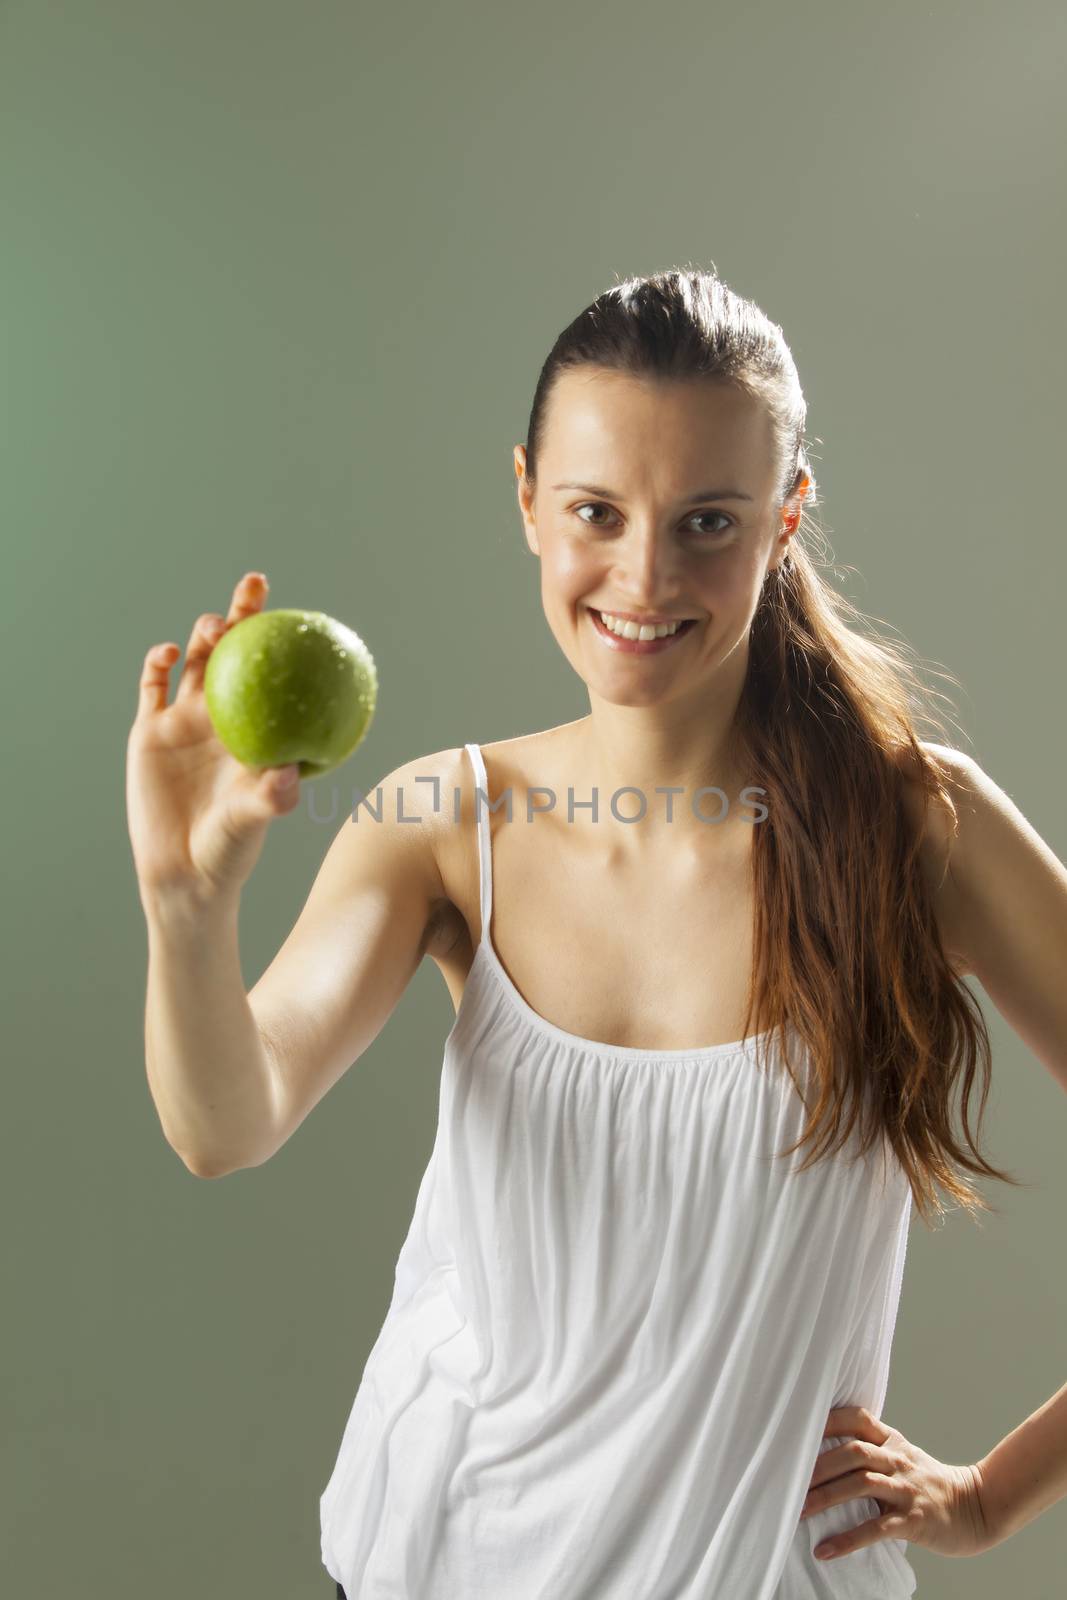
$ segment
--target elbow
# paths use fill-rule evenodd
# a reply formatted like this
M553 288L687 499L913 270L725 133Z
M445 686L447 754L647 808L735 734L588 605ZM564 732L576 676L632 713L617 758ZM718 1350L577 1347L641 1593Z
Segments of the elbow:
M178 1150L176 1151L187 1170L196 1177L208 1179L221 1177L236 1169L217 1163L201 1159Z

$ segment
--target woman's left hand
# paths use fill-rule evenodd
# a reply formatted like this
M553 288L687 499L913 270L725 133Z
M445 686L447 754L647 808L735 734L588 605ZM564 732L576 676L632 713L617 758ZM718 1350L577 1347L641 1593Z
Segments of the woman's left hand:
M816 1547L814 1554L831 1559L886 1539L904 1539L946 1557L980 1555L998 1543L983 1511L981 1474L977 1466L948 1465L937 1460L862 1407L841 1407L831 1410L823 1437L856 1436L819 1454L800 1519L855 1498L873 1498L879 1505L883 1514L836 1534Z

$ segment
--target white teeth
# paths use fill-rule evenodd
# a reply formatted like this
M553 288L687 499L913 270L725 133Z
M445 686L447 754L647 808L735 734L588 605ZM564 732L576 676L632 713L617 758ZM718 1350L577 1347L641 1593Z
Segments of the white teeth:
M622 621L602 612L596 612L605 626L618 636L633 640L647 640L672 635L677 632L681 625L681 621L671 624L653 625L639 625L631 621Z

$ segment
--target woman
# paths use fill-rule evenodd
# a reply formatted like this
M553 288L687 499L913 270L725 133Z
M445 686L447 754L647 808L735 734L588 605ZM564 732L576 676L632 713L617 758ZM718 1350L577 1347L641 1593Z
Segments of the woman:
M979 1062L988 1094L989 1043L981 1011L962 979L973 974L1067 1090L1067 871L974 760L915 733L925 693L904 649L873 639L817 568L801 383L780 329L713 275L687 268L608 289L559 336L538 379L526 443L514 451L519 505L551 632L589 692L589 716L534 735L434 753L389 773L361 826L341 826L291 936L247 999L237 986L236 901L271 818L297 802L220 754L211 800L176 781L172 711L212 743L202 706L203 664L224 628L264 604L263 575L251 575L213 631L197 623L175 707L166 706L170 646L149 653L131 746L131 833L157 960L149 975L150 1080L165 1130L192 1170L212 1175L268 1160L383 1027L425 953L439 965L458 1011L445 1048L439 1123L383 1327L366 1363L322 1505L322 1558L341 1595L586 1600L721 1596L749 1600L912 1594L908 1540L950 1557L986 1551L1066 1493L1067 1387L978 1464L943 1464L881 1420L912 1200L928 1220L939 1185L972 1211L986 1203L956 1168L1015 1182L979 1155L965 1105ZM196 998L203 1028L229 1041L230 1095L209 1097L186 1008ZM955 1140L948 1103L962 1075L966 1150ZM152 793L172 806L170 830L147 826Z

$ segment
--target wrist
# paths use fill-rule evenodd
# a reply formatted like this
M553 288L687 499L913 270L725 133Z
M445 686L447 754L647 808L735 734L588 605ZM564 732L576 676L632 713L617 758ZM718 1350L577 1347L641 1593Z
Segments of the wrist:
M999 1513L993 1488L984 1469L984 1461L978 1461L964 1468L973 1483L975 1503L977 1507L981 1548L980 1553L995 1547L1008 1536L1002 1525L1003 1520Z
M195 885L141 890L141 901L150 936L199 939L215 929L237 925L241 891L227 892L207 891Z

